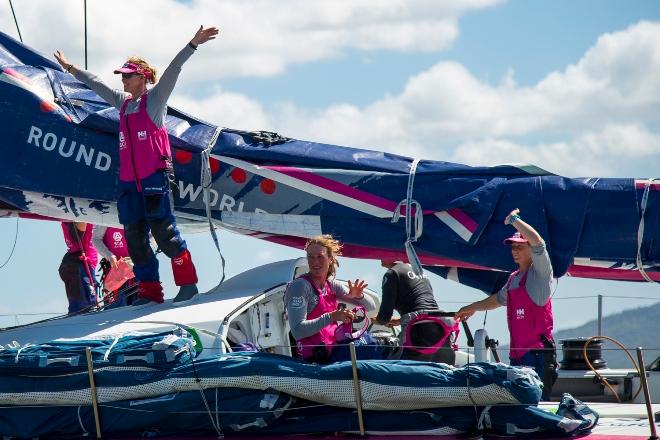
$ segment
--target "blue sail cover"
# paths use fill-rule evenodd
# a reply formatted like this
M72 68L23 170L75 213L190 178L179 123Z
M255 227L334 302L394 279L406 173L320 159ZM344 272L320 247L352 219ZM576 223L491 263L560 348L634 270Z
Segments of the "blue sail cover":
M94 431L94 423L87 365L73 360L85 357L85 348L92 347L92 360L102 431L105 436L132 436L149 437L182 434L202 435L220 431L245 435L316 433L357 430L352 364L348 362L322 366L283 356L266 353L235 353L195 360L192 337L183 331L125 335L116 339L57 340L33 346L0 349L0 434L7 437L46 438L81 437ZM409 361L357 361L367 428L371 432L452 435L483 429L494 434L524 434L568 436L587 432L595 426L598 416L579 402L565 395L556 415L536 407L541 393L539 377L532 370L499 364L476 363L458 369L443 364ZM168 362L161 362L166 353L173 354ZM186 351L190 356L175 356Z
M179 223L186 230L201 230L208 227L203 181L204 171L209 178L208 203L213 224L236 232L300 248L308 237L322 233L331 233L343 242L346 257L406 259L404 244L410 236L419 235L413 245L422 263L441 275L491 293L497 290L515 267L508 248L501 243L512 231L501 222L513 208L520 208L525 219L545 238L556 277L564 275L617 280L660 281L660 181L641 178L564 178L530 166L475 167L429 160L414 162L411 158L380 152L291 139L267 132L241 132L217 127L169 107L166 123L172 145L176 179L175 208ZM23 216L40 216L117 225L115 198L118 178L118 112L44 56L0 33L0 124L4 135L0 141L0 201ZM410 233L406 230L405 201L413 200Z

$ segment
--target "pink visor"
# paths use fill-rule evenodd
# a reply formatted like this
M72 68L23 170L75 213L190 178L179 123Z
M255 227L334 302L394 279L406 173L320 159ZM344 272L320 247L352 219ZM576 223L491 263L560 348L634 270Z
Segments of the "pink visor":
M508 245L514 243L528 243L528 240L523 237L520 233L521 232L516 232L514 235L508 238L503 241L503 244Z
M149 70L145 69L138 65L133 63L128 62L123 64L121 68L114 70L114 74L127 73L137 73L143 75L146 79L151 79L151 73Z

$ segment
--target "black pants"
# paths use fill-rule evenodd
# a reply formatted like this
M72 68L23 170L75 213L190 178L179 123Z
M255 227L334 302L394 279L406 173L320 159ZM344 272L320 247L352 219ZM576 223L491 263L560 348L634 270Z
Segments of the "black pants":
M427 323L422 323L414 325L411 329L411 341L406 341L406 344L412 345L416 347L430 347L435 345L445 334L444 329L436 323L431 322ZM421 353L413 349L407 348L402 351L401 359L421 361L440 362L452 365L455 363L455 352L451 345L451 338L448 336L442 346L434 353L426 354Z
M89 273L85 267L85 263L80 259L81 253L78 252L74 253L66 253L63 258L58 271L61 279L64 283L69 306L67 312L72 313L77 312L96 304L96 294L95 290L96 286L95 273L95 268L88 264Z
M518 366L528 366L534 368L543 383L542 399L546 401L550 399L552 389L557 379L558 375L556 371L558 366L556 358L556 347L554 341L548 339L542 335L541 340L545 348L541 349L530 350L521 359L510 359L511 365Z

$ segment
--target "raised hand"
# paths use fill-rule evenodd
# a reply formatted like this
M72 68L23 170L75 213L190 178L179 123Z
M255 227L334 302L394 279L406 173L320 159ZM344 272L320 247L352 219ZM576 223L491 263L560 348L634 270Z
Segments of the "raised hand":
M353 284L349 279L348 284L349 291L348 293L348 297L356 299L361 299L364 295L364 290L368 285L364 280L356 279Z
M66 70L70 65L70 64L64 54L60 50L56 50L53 55L58 62L62 67L62 68Z
M511 218L516 215L519 215L520 211L517 207L516 209L512 210L507 216L504 221L504 224L509 225L510 223Z
M212 27L204 29L203 26L200 26L192 40L189 42L196 46L197 46L215 38L219 33L219 29L215 27Z

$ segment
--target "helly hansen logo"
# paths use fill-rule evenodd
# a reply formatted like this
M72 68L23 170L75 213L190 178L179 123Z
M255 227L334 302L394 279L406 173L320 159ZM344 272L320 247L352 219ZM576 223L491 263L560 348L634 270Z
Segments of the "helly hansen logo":
M137 136L138 134L138 140L143 141L147 139L147 132L145 131L138 131Z
M172 259L173 263L178 266L182 266L184 262L182 257L177 257Z
M519 319L524 319L525 317L525 309L523 308L518 308L520 309L516 309L516 318Z

